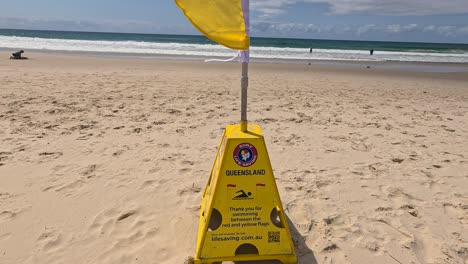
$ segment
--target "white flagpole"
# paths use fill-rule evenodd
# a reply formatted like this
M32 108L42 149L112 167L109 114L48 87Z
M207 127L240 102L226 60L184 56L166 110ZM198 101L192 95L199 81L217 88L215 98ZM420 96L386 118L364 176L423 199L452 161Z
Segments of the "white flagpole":
M241 131L246 133L247 129L247 123L248 125L247 116L247 100L248 80L248 63L244 62L243 61L242 65L241 90Z
M247 118L247 101L248 79L248 73L249 53L248 49L241 52L240 59L242 63L241 87L241 132L247 132L247 127L248 123ZM242 0L242 5L245 24L247 35L250 36L250 19L249 0Z

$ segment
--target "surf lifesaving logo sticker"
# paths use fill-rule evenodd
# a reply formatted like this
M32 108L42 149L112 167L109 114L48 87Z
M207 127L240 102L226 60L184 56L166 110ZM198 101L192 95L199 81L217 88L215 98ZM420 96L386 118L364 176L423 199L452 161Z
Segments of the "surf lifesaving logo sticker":
M240 166L245 167L249 167L253 165L256 162L257 158L257 151L255 147L251 144L247 143L242 143L237 146L234 151L233 156L236 163Z

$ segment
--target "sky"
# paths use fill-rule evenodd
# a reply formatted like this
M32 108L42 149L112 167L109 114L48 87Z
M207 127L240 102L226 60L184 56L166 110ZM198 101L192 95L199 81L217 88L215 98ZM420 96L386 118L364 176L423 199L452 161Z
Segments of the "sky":
M273 37L322 39L435 42L450 43L468 43L468 0L251 0L252 18L251 33L253 37ZM173 0L12 0L0 0L0 28L84 31L142 33L173 34L199 34L191 25L176 6Z

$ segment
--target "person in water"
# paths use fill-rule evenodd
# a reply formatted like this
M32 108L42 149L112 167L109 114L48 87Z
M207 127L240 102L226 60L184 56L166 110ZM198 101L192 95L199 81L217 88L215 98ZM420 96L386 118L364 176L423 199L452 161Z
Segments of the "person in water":
M370 51L370 55L373 55L374 54L374 50L372 48Z

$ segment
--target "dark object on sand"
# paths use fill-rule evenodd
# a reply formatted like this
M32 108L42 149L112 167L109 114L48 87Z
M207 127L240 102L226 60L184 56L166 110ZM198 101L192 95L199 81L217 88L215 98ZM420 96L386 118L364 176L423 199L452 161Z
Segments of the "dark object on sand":
M24 51L22 50L19 51L11 54L13 55L9 58L12 59L29 59L26 57L22 57L22 53L24 53Z
M370 51L370 55L373 55L374 54L374 50L372 48Z

